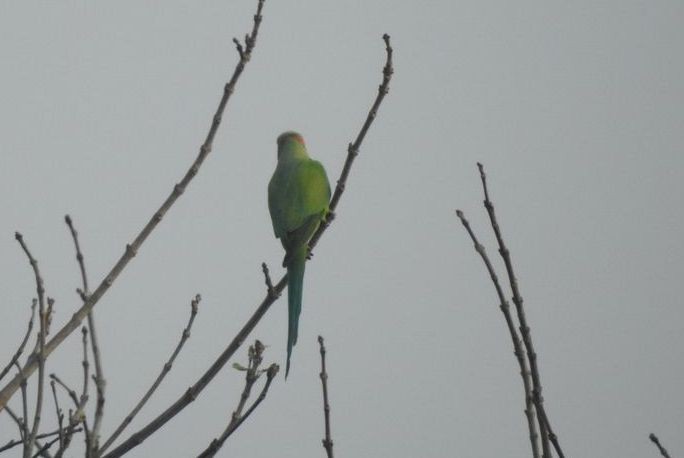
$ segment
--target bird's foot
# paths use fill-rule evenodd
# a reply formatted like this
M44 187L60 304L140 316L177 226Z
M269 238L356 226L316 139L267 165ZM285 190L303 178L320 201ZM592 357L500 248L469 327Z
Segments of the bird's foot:
M323 218L323 221L325 225L329 225L335 218L335 212L331 211L328 211Z

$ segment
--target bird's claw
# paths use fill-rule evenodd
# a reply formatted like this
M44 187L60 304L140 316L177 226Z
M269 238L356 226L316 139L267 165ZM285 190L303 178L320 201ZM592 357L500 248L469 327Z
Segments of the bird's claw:
M335 218L335 212L331 211L328 211L325 215L323 219L324 223L327 225L331 223Z

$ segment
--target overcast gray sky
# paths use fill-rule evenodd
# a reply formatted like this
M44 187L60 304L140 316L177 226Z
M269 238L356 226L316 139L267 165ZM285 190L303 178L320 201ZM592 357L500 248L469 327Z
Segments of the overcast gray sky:
M277 379L266 400L218 456L283 457L324 456L317 334L328 341L334 447L338 456L459 457L530 456L517 364L493 288L453 210L462 208L494 257L475 161L484 162L505 236L512 252L538 353L547 408L568 457L657 457L646 436L655 431L674 456L684 454L684 305L682 301L684 196L684 7L680 1L518 2L268 0L257 47L230 103L212 154L197 178L96 309L108 387L104 435L108 435L153 379L172 350L187 319L190 298L198 291L204 296L192 336L170 376L130 431L135 431L178 397L212 362L263 298L262 260L280 279L282 250L271 230L265 188L275 165L275 139L283 130L299 130L334 182L380 82L384 51L381 34L390 32L395 50L395 75L390 92L354 166L337 218L308 263L299 339L289 380ZM66 322L79 304L77 265L62 215L71 213L80 232L92 283L98 283L194 159L236 57L231 38L248 32L256 1L115 2L5 2L0 9L0 140L0 294L0 359L7 360L21 336L35 290L30 268L12 235L20 229L39 261L49 294L58 300L54 328ZM227 367L193 405L128 456L193 456L222 431L242 388L242 374ZM280 299L252 334L269 345L266 361L285 362L286 306ZM75 386L80 384L79 336L74 335L50 360L48 365ZM0 415L0 443L14 436L16 427ZM55 425L50 402L44 424Z

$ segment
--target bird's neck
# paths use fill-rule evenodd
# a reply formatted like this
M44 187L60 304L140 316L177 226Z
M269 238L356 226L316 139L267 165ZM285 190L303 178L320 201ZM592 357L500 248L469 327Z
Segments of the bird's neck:
M309 157L305 146L297 142L290 142L282 148L279 153L279 161L286 161L308 159Z

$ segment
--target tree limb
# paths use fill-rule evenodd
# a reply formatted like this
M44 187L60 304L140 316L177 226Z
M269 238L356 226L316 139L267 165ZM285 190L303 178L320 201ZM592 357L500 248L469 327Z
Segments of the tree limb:
M189 337L192 326L198 311L198 307L202 297L198 293L191 302L191 311L189 320L186 326L182 332L181 338L168 361L165 363L161 372L142 398L124 419L114 432L105 442L99 450L100 455L105 452L120 435L135 417L153 394L171 369L174 362Z
M539 421L539 429L541 434L542 458L550 457L549 440L550 440L560 458L565 458L556 435L553 431L543 405L542 389L537 362L537 356L533 344L529 326L527 322L523 305L523 299L520 294L509 251L504 242L494 209L494 206L489 197L483 164L477 163L482 183L485 200L484 205L488 213L499 247L499 252L504 262L513 296L514 303L519 324L519 328L526 351L530 369L532 382L532 396Z
M22 428L22 419L16 415L16 414L9 406L5 406L5 410L12 419L17 425L19 428L21 434ZM48 451L43 451L39 454L45 458L52 458ZM36 437L35 444L39 451L42 449L42 445L41 445ZM22 441L23 444L23 438Z
M94 311L92 308L87 315L88 325L90 332L90 339L91 349L95 366L95 372L94 379L96 390L96 410L90 439L91 449L88 453L92 456L96 455L99 442L99 433L104 412L106 383L102 366L100 353L95 324ZM90 293L87 274L85 264L78 237L78 233L74 226L70 215L65 215L65 222L68 227L73 240L82 281L82 288L79 292L84 303L86 302Z
M17 231L14 236L25 253L33 270L34 274L38 299L40 327L39 327L37 356L38 362L38 380L36 402L33 422L27 445L24 450L24 458L31 458L34 444L40 425L43 400L44 388L45 350L45 341L47 330L47 320L48 316L45 304L45 294L44 283L39 270L37 261L32 255L21 234ZM25 369L19 372L19 376L25 376ZM27 418L23 420L27 425Z
M321 368L320 377L322 385L323 394L324 410L325 433L325 437L322 441L323 447L325 448L328 458L334 458L333 451L333 441L331 437L330 418L330 408L328 398L328 392L327 383L328 375L326 369L326 362L325 360L326 350L323 337L319 335L318 340L320 349L321 361Z
M480 255L487 269L496 290L500 303L500 308L505 318L506 322L514 347L514 353L520 369L520 373L523 383L525 398L525 413L527 420L532 452L534 458L539 458L539 450L537 426L535 419L535 414L532 396L532 390L530 382L530 372L521 340L516 330L514 322L510 312L510 305L506 299L496 273L483 245L478 240L468 221L461 210L456 210L456 214L467 231L473 241L476 252Z
M149 423L108 454L103 458L113 458L121 456L132 448L136 447L188 405L193 402L209 383L218 373L242 344L283 290L288 282L285 274L262 301L253 314L225 349L201 377L175 402ZM376 115L379 105L388 91L390 80L393 72L392 67L392 49L389 43L390 38L386 33L383 37L386 44L387 59L383 72L383 81L379 88L377 97L355 142L348 149L348 155L334 195L330 205L330 211L334 212L343 191L348 173L354 158L358 153L361 144L369 127ZM322 223L309 244L311 250L331 221L330 217L326 222ZM256 19L259 13L255 17L255 27L257 24ZM260 0L260 8L264 0Z
M37 304L37 299L33 299L31 307L31 315L28 324L27 330L18 348L8 364L6 366L0 373L0 381L9 372L11 368L19 359L24 350L30 336L33 326L36 306Z
M136 254L144 242L158 225L169 210L185 190L197 173L212 149L214 138L219 128L226 105L235 88L237 82L251 56L252 51L256 42L257 33L261 19L261 11L264 0L258 0L258 8L254 18L254 26L251 34L247 36L246 45L231 78L224 88L223 94L213 118L211 126L204 142L200 148L198 155L189 168L180 182L175 185L170 194L131 243L127 245L123 254L103 280L72 317L45 346L42 359L47 358L72 332L78 328L83 320L112 285L117 278ZM0 390L0 409L2 409L21 384L22 377L29 377L38 369L39 363L35 358L30 358L25 365L22 375L14 377L11 381Z
M651 433L648 438L656 445L659 450L660 454L665 458L670 458L670 456L666 449L662 446L658 438L655 434Z
M208 447L197 458L206 458L213 457L223 445L228 438L249 416L255 409L265 398L268 390L279 369L278 364L272 364L268 369L264 370L258 369L263 359L262 357L265 346L257 339L254 345L249 347L248 354L249 360L247 369L238 365L234 366L238 369L245 371L245 385L238 404L234 412L232 413L230 422L222 434L217 438L212 440ZM252 387L258 379L265 371L267 374L267 379L259 396L243 415L242 412L246 403L250 396Z

